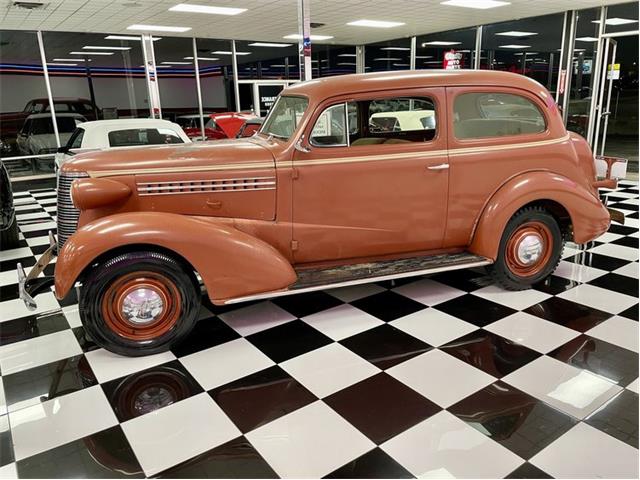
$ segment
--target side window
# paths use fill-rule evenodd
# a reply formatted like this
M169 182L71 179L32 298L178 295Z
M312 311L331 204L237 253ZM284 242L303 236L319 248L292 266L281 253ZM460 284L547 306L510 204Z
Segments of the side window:
M31 128L31 126L32 120L27 120L23 126L21 130L21 134L27 135L29 132Z
M148 145L171 144L184 143L178 134L173 130L164 128L151 128L147 129L131 129L108 132L109 146L114 147Z
M528 99L519 95L503 93L492 93L473 92L458 95L454 101L454 116L453 120L454 134L458 139L485 138L538 133L543 132L546 128L544 116L536 105Z
M344 103L331 106L324 110L317 120L310 136L310 143L316 146L347 146L348 143L345 126L346 116Z
M81 148L83 138L84 134L84 129L82 128L77 128L69 139L67 144L67 148L70 149L74 149Z

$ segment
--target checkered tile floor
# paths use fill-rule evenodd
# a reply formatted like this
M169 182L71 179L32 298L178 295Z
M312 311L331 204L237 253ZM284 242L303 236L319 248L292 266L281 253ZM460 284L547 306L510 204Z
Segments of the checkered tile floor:
M120 358L96 347L84 334L74 297L58 303L51 292L38 297L39 309L32 315L17 298L16 262L29 267L47 247L47 229L55 229L55 191L43 190L15 194L22 239L19 249L0 252L0 477L373 477L400 478L419 477L638 477L638 185L627 182L608 194L609 204L627 214L627 226L617 225L583 250L568 246L556 274L531 291L507 292L492 286L481 270L456 272L415 279L328 291L222 309L204 303L199 324L189 339L171 352L144 358Z

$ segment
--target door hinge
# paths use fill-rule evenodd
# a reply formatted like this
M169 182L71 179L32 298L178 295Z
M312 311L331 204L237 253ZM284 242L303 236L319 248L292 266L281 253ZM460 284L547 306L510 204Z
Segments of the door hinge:
M294 180L299 178L299 173L298 169L294 167L293 169L292 167L292 179L294 179Z
M296 240L292 240L291 243L291 250L293 251L297 251L298 249L298 241Z

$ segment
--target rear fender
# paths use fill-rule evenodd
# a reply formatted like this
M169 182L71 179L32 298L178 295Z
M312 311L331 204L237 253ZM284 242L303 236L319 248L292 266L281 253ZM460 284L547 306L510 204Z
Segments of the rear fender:
M577 243L584 243L594 239L606 231L610 223L610 216L600 200L583 186L564 176L550 172L537 171L519 175L506 182L490 199L481 213L472 237L469 252L493 259L497 258L501 237L508 221L522 207L537 202L552 201L561 205L569 214L573 230L573 240Z
M157 212L136 212L112 215L92 222L82 227L69 238L61 250L56 264L55 279L56 296L63 299L83 272L95 259L112 250L132 245L146 245L155 246L174 252L184 258L202 278L212 302L219 303L227 299L250 294L282 289L295 282L297 277L290 263L272 246L261 240L220 222L181 215Z

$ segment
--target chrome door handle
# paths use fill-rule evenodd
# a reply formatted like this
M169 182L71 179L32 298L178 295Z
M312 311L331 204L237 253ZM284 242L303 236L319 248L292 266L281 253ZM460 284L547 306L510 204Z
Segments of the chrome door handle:
M441 163L443 164L428 166L427 169L432 170L444 170L449 168L449 164L447 163Z

